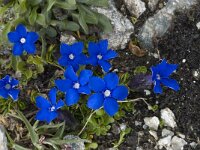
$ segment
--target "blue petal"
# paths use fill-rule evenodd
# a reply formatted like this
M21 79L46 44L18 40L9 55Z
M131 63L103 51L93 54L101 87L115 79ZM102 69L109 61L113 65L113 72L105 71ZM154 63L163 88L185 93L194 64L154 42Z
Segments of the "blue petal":
M63 79L57 79L59 80L55 80L55 83L57 87L60 91L65 92L70 88L72 87L72 83L71 80L67 79L61 80Z
M87 69L83 70L80 72L79 79L79 81L81 85L84 85L88 83L90 78L93 74L94 73L90 70L85 70Z
M178 65L174 64L168 64L166 60L164 58L163 61L157 66L159 71L159 73L161 76L162 77L169 77L169 75L170 75L177 69Z
M69 66L70 64L73 68L74 72L77 72L79 68L79 65L75 63L70 62Z
M8 75L6 75L2 80L7 83L11 82L10 81L10 76Z
M99 93L94 93L96 94L91 95L88 100L87 105L88 108L96 110L97 109L98 109L103 106L104 98L103 94Z
M10 84L11 82L12 87L14 87L19 84L19 81L13 78L12 77Z
M21 24L19 24L16 29L16 30L22 37L26 37L26 33L27 34L25 26Z
M82 53L83 49L84 49L84 45L83 42L76 42L78 43L74 43L73 46L72 44L70 48L73 54L80 55L78 54Z
M79 57L78 58L77 63L84 65L88 64L88 59L86 55L82 54L81 54L77 56Z
M74 71L72 66L68 66L64 74L65 78L71 79L69 80L76 82L74 81L78 81L78 78L75 72Z
M32 43L27 43L23 44L23 46L24 50L25 49L28 54L34 54L36 50L36 48L34 44Z
M98 64L99 62L99 64L105 72L108 72L110 70L111 66L112 65L108 62L104 60L99 60Z
M7 99L9 95L8 94L8 90L7 90L3 88L1 89L0 90L0 96L6 99Z
M154 92L155 93L162 93L162 89L160 83L160 81L155 81L154 84L154 90L153 88Z
M116 57L117 57L118 54L114 51L112 50L108 50L108 51L103 57L104 60L107 60L112 59Z
M62 43L60 46L60 51L61 55L69 55L71 53L70 48L70 46L66 44Z
M13 43L19 42L20 38L19 34L16 32L9 32L7 36L8 36L9 41Z
M104 90L105 88L105 84L104 80L98 77L91 77L89 83L90 84L88 84L90 89L96 92L100 92Z
M100 40L98 44L100 48L100 53L102 54L106 54L108 47L108 40Z
M125 86L119 86L112 91L112 95L115 99L120 100L124 100L128 95L128 88Z
M119 83L119 78L116 73L108 73L108 74L104 76L104 80L106 84L106 87L111 90L115 88Z
M112 98L106 98L104 102L104 109L106 113L110 116L114 116L118 110L119 108L119 106L116 100Z
M158 68L154 66L153 66L149 69L151 69L152 75L152 81L155 81L156 80L156 76L158 73Z
M80 97L80 96L77 90L75 89L69 89L67 93L66 92L66 97L65 98L67 106L69 106L73 105L77 103Z
M64 100L59 100L56 105L56 109L59 109L65 105L66 104L62 101Z
M56 96L57 92L56 88L52 88L49 92L49 98L51 102L52 105L56 105Z
M0 81L0 88L4 87L6 84L6 83L3 79L1 80Z
M46 119L47 123L49 123L56 118L57 118L58 114L56 111L52 111L51 113L50 111Z
M98 62L97 55L92 55L94 56L90 56L87 61L88 63L89 64L95 66L99 63Z
M78 92L82 94L87 94L88 96L91 92L90 88L86 85L87 86L83 86L78 89Z
M19 98L18 97L20 90L16 89L11 89L11 91L10 89L8 93L11 98L15 101Z
M34 43L39 39L39 35L35 32L28 32L28 34L26 38L26 42L29 43Z
M66 67L69 63L68 58L65 56L61 56L58 60L59 65Z
M16 43L15 45L14 43L13 50L13 55L18 56L22 55L23 51L23 48L21 44L20 43Z
M97 44L93 42L89 42L88 47L88 51L91 56L97 56L100 52L100 48L99 50L98 44Z
M173 79L167 78L163 78L162 80L161 78L161 83L162 83L166 86L176 91L180 90L180 87L177 81Z
M36 106L39 108L45 109L49 109L51 106L50 102L46 99L41 96L37 96L36 99Z
M41 121L46 121L46 120L49 115L49 111L46 109L42 110L44 109L41 110L40 109L36 115L35 119Z

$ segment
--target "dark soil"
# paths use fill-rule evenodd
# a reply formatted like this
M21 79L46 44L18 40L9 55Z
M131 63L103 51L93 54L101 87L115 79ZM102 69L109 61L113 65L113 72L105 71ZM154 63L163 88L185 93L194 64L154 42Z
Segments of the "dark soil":
M146 104L142 102L137 102L135 106L136 114L127 113L125 118L120 122L125 122L128 126L132 128L132 132L127 136L125 142L118 148L121 150L135 150L139 146L146 150L153 150L156 142L149 134L147 129L145 130L142 125L138 126L135 125L135 121L143 122L144 117L155 116L160 117L160 110L167 107L171 109L174 113L176 117L176 122L178 126L173 132L180 132L186 136L185 140L189 143L198 141L200 137L200 77L193 77L193 71L200 71L200 30L197 30L196 23L200 21L200 12L199 5L184 14L182 13L177 13L173 24L170 30L160 39L158 39L158 48L160 52L162 58L166 58L169 63L175 64L179 64L179 67L176 73L174 73L172 77L178 81L179 81L181 87L181 91L175 92L170 89L164 88L164 94L156 95L152 92L148 97L148 102L152 105L158 104L158 110L154 112L148 109ZM127 72L132 73L134 69L138 66L145 66L148 68L159 63L159 60L149 56L145 56L141 58L135 56L127 49L118 51L120 57L113 62L114 66L119 69L119 72ZM113 146L111 143L119 138L119 135L110 135L100 138L98 144L100 145L99 149L105 149ZM138 92L131 93L129 98L134 98L138 96L145 96L144 92L141 90ZM183 148L186 150L192 150L192 148L188 145ZM196 150L200 150L199 144L196 148ZM158 136L161 131L161 129L158 130ZM186 62L184 63L183 59L186 59ZM149 138L152 142L149 142Z

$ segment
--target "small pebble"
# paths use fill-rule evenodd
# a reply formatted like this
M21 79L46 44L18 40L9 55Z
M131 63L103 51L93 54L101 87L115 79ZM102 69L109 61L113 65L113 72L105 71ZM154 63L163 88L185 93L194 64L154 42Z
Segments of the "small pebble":
M125 131L126 127L127 127L125 123L120 124L120 127L121 131Z
M185 63L186 61L186 59L184 59L183 58L182 63Z
M150 95L152 93L148 90L144 90L145 94L146 95Z
M199 21L196 25L196 26L198 29L199 31L200 27L200 23Z

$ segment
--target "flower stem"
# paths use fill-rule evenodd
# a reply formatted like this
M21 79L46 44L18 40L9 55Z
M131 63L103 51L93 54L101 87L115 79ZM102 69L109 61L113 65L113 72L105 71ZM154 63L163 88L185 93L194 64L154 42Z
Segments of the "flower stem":
M132 102L136 102L141 100L145 101L147 99L145 98L135 98L137 99L132 99L125 101L117 101L120 103L125 103Z
M80 136L85 129L88 123L94 114L99 110L103 108L103 107L100 108L94 111L92 111L85 124L79 133L78 136Z

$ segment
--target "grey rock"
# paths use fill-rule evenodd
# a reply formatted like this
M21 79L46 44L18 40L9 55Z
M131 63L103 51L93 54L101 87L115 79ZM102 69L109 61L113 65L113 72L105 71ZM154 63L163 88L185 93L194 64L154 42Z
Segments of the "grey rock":
M172 138L171 145L172 150L183 150L184 145L188 144L187 143L184 139L180 138L179 138L176 136L175 136Z
M7 138L4 131L4 128L1 124L0 126L0 150L8 150L7 143Z
M72 44L77 41L74 36L68 34L64 32L61 33L60 41L61 43Z
M153 116L155 117L145 117L144 119L145 125L147 125L150 129L155 130L157 130L160 122L158 118L159 117Z
M180 11L188 9L193 5L197 4L197 0L170 0L165 4L167 5L160 10L152 17L149 18L145 23L140 30L138 34L138 38L143 48L149 49L153 49L153 39L158 37L162 37L164 35L171 25L174 16L174 12L176 11Z
M175 133L169 130L164 128L162 131L162 137L165 137L169 135L171 136L175 135L173 134Z
M85 146L83 141L77 136L72 135L68 135L66 136L62 139L67 140L74 140L74 142L71 142L63 145L63 149L78 150L85 150Z
M157 3L158 5L159 0L149 0L148 2L148 6L151 11L154 11L156 7Z
M168 108L164 108L166 109L162 109L161 112L161 118L163 119L165 126L169 126L169 127L173 128L177 127L177 125L175 121L175 116L173 112Z
M139 0L124 0L124 2L126 6L130 13L131 14L137 18L144 12L146 11L145 3L143 1Z
M130 36L134 31L134 27L133 25L127 17L123 16L117 9L115 6L114 0L109 0L109 7L107 8L94 7L91 9L95 10L100 13L103 14L108 17L111 21L112 27L113 25L113 29L112 33L106 34L102 33L101 36L102 39L108 39L109 43L109 48L116 49L124 49L129 41L130 40Z
M161 139L157 142L156 148L163 149L161 148L166 148L168 150L170 149L170 147L172 136L168 135L168 136Z

